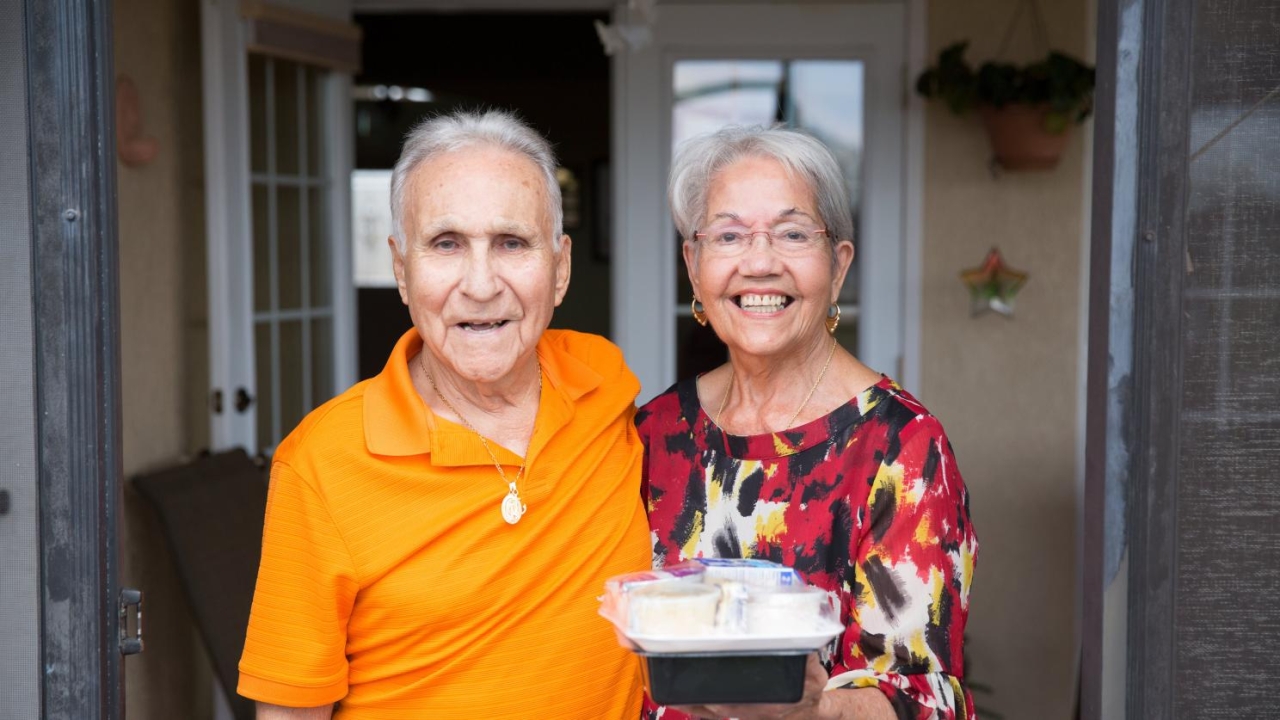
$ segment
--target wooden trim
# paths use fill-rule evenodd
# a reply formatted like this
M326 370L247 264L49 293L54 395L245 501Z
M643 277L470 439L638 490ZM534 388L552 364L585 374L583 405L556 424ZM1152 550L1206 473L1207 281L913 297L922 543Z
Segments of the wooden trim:
M239 13L246 19L246 47L248 51L277 58L314 65L353 75L360 71L362 31L356 24L274 5L257 0L242 0Z
M928 66L928 0L907 0L905 4L906 13L904 80L903 91L904 99L902 223L902 309L899 317L902 330L898 379L901 385L922 396L925 389L921 386L922 366L921 348L922 342L924 207L924 180L926 172L926 106L923 99L909 89L910 80L918 76Z
M1124 343L1133 314L1112 306L1113 283L1125 284L1127 278L1114 279L1112 261L1113 245L1132 248L1132 233L1124 234L1115 218L1115 205L1134 205L1136 189L1117 183L1117 162L1136 163L1137 148L1123 128L1117 128L1117 76L1124 71L1118 49L1122 7L1140 4L1142 0L1100 0L1097 16L1097 37L1093 175L1092 196L1092 234L1089 273L1086 412L1085 493L1082 569L1082 603L1079 708L1081 720L1104 720L1104 660L1108 634L1104 616L1104 598L1110 579L1107 575L1107 544L1112 535L1107 525L1108 483L1108 458L1127 445L1124 423L1108 423L1114 393L1130 384L1129 352L1113 355L1112 342ZM1125 413L1132 413L1131 406L1125 405Z
M233 397L239 387L257 396L251 299L252 255L249 245L252 234L247 55L244 44L244 22L232 5L216 0L201 0L206 232L210 390L222 392L224 398ZM238 446L256 450L256 413L223 412L210 414L210 447L216 451Z
M362 28L354 23L337 20L332 18L276 5L258 0L242 0L240 4L240 13L244 18L255 21L260 20L299 27L321 34L349 40L361 41L363 34Z

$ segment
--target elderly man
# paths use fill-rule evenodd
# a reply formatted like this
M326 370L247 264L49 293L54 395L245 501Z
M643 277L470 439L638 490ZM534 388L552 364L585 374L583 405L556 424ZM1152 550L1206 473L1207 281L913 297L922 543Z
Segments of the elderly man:
M262 558L237 690L259 702L259 719L637 718L642 696L636 659L618 646L611 629L594 611L605 577L649 567L648 531L639 491L642 451L632 423L638 384L616 347L596 336L546 329L569 284L571 239L561 234L561 206L552 152L544 139L509 115L493 112L444 116L426 121L410 133L392 178L394 272L414 325L397 343L383 371L313 411L279 446L273 462Z

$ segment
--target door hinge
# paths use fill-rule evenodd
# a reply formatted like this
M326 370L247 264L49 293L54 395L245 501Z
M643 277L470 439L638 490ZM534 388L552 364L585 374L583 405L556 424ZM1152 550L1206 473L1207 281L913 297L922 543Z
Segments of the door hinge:
M140 653L144 650L143 635L143 592L133 588L122 588L120 595L119 608L119 648L121 655L126 656ZM134 607L135 625L134 633L130 635L128 625L129 607Z

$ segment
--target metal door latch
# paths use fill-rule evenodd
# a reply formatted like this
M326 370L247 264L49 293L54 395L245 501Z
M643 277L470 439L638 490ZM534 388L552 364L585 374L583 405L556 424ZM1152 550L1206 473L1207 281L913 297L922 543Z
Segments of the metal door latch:
M143 592L133 588L122 588L120 596L119 611L119 643L120 653L125 656L140 653L144 650L142 621L143 617ZM135 608L135 629L131 637L128 628L128 610L131 606Z
M237 389L235 396L234 407L238 413L243 413L254 404L254 398L243 386Z

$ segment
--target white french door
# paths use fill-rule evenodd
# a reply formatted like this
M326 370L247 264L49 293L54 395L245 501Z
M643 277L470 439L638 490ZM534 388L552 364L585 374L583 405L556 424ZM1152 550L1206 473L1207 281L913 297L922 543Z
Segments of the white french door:
M236 3L204 1L202 5L205 105L210 385L210 442L214 450L239 446L253 453L269 453L306 413L355 381L354 291L350 268L350 175L352 147L350 77L342 72L280 56L251 52L246 41L247 26Z
M691 136L729 124L781 123L804 129L823 139L835 152L849 183L857 224L857 258L841 298L843 316L839 339L873 369L901 376L904 341L904 183L907 20L905 2L880 3L731 5L727 4L658 5L649 26L651 41L614 56L616 201L613 334L642 383L641 403L716 354L715 342L688 317L689 288L665 197L666 176L675 145ZM643 21L619 7L614 21L623 23Z

